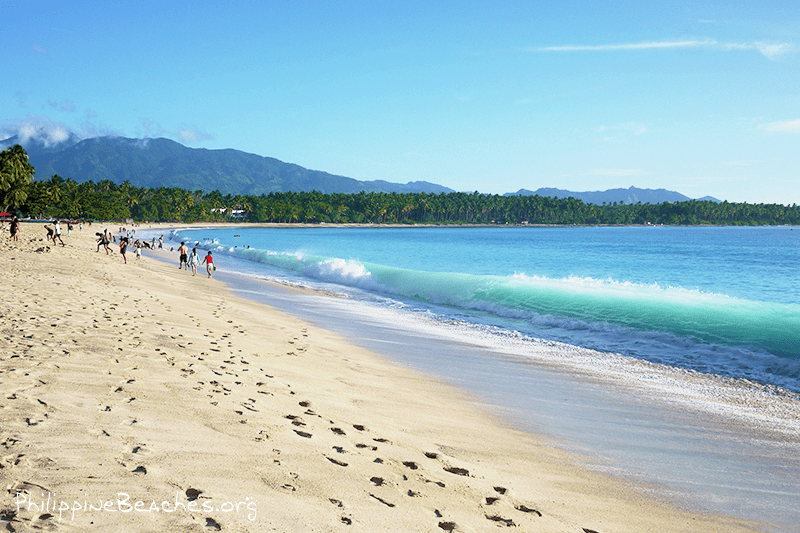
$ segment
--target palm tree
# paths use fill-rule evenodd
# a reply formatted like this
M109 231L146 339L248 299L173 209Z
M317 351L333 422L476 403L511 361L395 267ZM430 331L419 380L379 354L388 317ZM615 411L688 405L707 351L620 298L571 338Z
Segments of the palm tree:
M50 179L48 183L47 192L47 197L49 202L51 206L55 206L57 204L61 202L62 196L62 186L64 183L64 179L59 176L58 174L54 174Z
M27 197L27 186L32 180L36 169L29 163L27 153L20 145L16 144L0 153L0 204L5 212L10 207L15 207L23 203Z

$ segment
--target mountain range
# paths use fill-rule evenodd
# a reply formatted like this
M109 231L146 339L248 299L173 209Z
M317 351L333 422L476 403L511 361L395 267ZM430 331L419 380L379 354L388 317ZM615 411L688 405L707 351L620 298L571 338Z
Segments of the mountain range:
M611 204L615 202L625 204L647 203L656 204L666 202L684 202L692 199L680 193L663 189L640 189L633 186L627 189L623 188L610 189L603 191L577 192L553 188L542 188L532 191L521 189L515 193L506 193L506 196L519 195L538 195L544 197L567 198L572 197L581 200L585 203L598 204L606 203ZM701 201L707 201L720 202L715 198L707 196L699 199Z
M212 150L188 147L166 138L138 139L111 136L83 139L71 134L58 142L40 140L35 137L21 139L16 136L0 141L0 149L19 143L25 149L39 179L46 179L55 174L80 182L109 180L117 185L127 180L136 187L175 187L188 190L219 191L224 194L258 195L271 192L308 191L315 190L324 193L389 192L406 193L451 193L453 189L433 183L418 181L402 184L380 180L362 181L321 171L307 169L298 165L233 149ZM683 201L691 199L679 193L662 189L641 189L632 188L590 192L575 192L552 188L541 188L535 191L523 189L506 195L536 195L562 198L573 197L588 203L657 203ZM700 200L719 201L708 196Z
M311 170L273 158L256 155L233 149L214 150L191 148L166 138L136 139L120 137L100 137L81 140L74 136L57 144L41 142L32 138L21 141L15 136L0 142L0 149L18 143L25 149L40 179L46 179L55 174L80 182L109 180L118 184L127 180L136 187L175 187L188 190L219 191L224 194L259 195L263 193L293 191L318 191L323 193L404 192L448 193L454 191L446 187L422 181L403 184L384 181L362 181L321 171Z

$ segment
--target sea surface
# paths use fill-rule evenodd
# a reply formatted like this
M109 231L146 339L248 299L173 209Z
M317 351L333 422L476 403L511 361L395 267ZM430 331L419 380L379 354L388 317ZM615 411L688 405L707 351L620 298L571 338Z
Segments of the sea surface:
M770 522L773 531L790 531L800 520L800 288L800 227L320 227L183 229L165 234L165 247L177 247L181 240L201 250L212 249L220 273L236 273L243 293L338 330L368 347L401 357L403 363L429 371L470 390L523 427L568 442L567 447L596 458L595 468L632 477L696 508ZM312 289L307 297L269 293L247 279Z

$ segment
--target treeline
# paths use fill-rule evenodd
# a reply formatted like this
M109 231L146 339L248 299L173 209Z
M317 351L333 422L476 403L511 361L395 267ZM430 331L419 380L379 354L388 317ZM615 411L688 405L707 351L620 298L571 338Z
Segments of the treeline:
M290 223L461 224L639 225L646 224L685 225L800 225L800 207L775 204L759 204L695 201L655 204L588 204L573 198L564 199L536 196L507 196L466 193L433 194L425 193L383 193L325 194L317 192L283 192L257 196L223 195L219 192L189 191L174 187L138 188L127 182L116 184L108 180L80 183L54 175L49 179L29 182L25 186L26 197L16 208L31 217L172 222L231 221Z

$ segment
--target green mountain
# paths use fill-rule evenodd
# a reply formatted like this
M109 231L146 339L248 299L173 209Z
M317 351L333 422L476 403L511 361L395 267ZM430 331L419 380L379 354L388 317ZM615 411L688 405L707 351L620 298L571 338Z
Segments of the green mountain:
M324 193L390 192L407 193L447 193L456 192L444 186L422 181L401 184L381 180L362 181L321 171L310 170L294 164L233 149L214 150L190 148L165 138L137 139L118 137L100 137L81 140L73 134L64 139L54 139L38 132L36 136L22 139L16 136L0 141L0 150L18 143L24 147L36 171L36 179L46 179L55 174L81 182L109 180L117 185L127 180L136 187L175 187L187 190L219 191L224 194L259 195L263 193L314 190ZM508 195L566 198L571 197L595 204L618 202L622 204L676 202L690 200L682 194L664 189L640 189L631 187L604 191L576 192L553 188L541 188L535 191L523 189ZM720 201L706 196L700 200Z
M127 181L138 187L176 187L188 190L219 191L224 194L259 195L263 193L314 190L325 193L390 192L417 192L446 193L454 190L438 185L421 181L402 184L383 181L361 181L320 171L310 170L297 165L232 149L213 150L190 148L168 139L134 139L119 137L101 137L82 140L71 138L57 145L50 143L46 145L34 139L25 139L23 143L13 137L0 142L0 147L10 146L18 142L26 149L38 179L46 179L54 174L80 182L109 180L117 184Z

